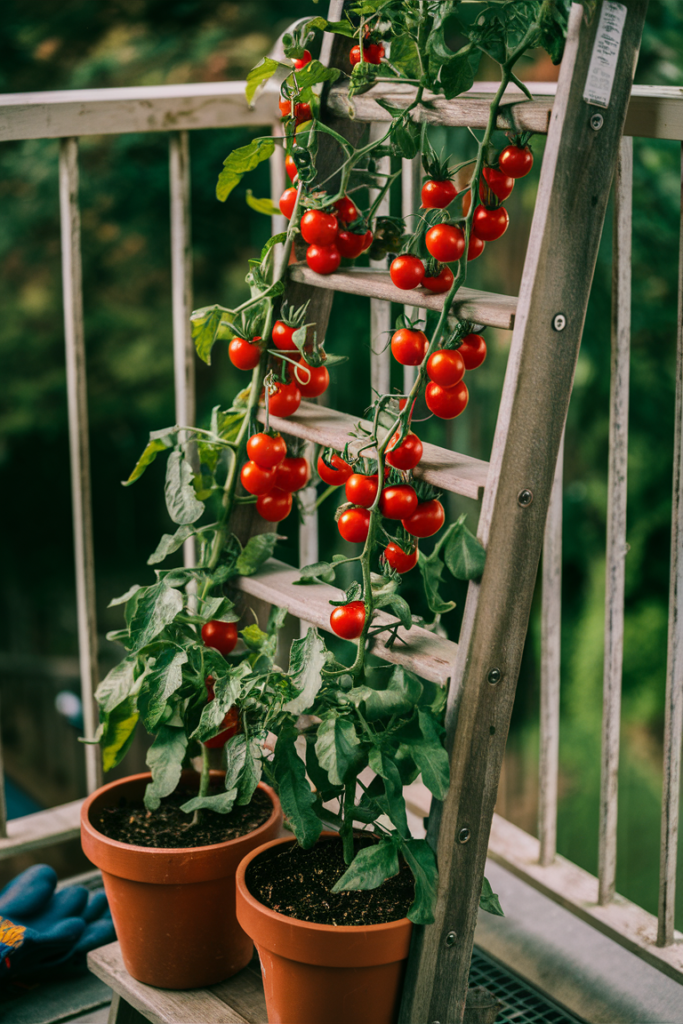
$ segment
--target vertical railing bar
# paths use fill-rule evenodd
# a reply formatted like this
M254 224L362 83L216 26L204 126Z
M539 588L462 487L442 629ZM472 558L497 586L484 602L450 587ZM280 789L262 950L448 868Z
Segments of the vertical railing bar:
M385 300L370 299L371 374L371 395L374 402L374 393L387 394L391 389L391 352L389 346L391 323L391 303ZM370 141L380 138L386 131L386 127L380 123L370 123ZM387 216L390 211L390 201L388 193L378 207L377 216ZM378 162L378 169L383 173L391 173L391 157L382 157ZM387 264L386 257L379 260L370 260L370 267L385 269ZM370 204L375 202L378 192L372 188L369 192Z
M547 866L553 862L556 852L560 713L561 619L563 479L564 439L563 433L558 456L545 529L542 568L540 712L539 788L538 833L540 844L540 865Z
M79 182L78 161L78 139L71 137L60 140L59 178L62 268L69 437L71 475L80 674L85 738L93 739L97 723L94 694L98 682L96 601L92 517L85 346L84 337L80 223L78 201ZM101 764L99 747L89 744L84 747L87 791L92 793L101 783Z
M662 813L661 824L660 871L657 945L662 946L672 945L674 937L674 929L680 788L681 748L683 737L683 619L678 602L683 592L683 317L683 146L681 152L681 211L679 248L677 353L673 475L667 670L664 736Z
M614 197L610 412L607 523L605 623L602 748L598 872L599 884L598 903L603 906L611 901L615 893L617 846L618 780L624 617L624 595L626 542L628 423L631 285L632 183L633 154L631 137L624 137L621 142L615 177Z
M420 207L421 169L421 157L418 155L412 159L402 159L401 189L402 193L402 218L406 220L411 231L415 230L415 223L412 217ZM414 384L417 374L417 368L412 366L403 366L403 391L407 395ZM422 311L416 306L404 305L404 315L411 320L417 319Z
M184 131L169 133L170 220L171 230L172 303L175 401L176 423L181 426L192 426L195 421L195 375L194 350L191 335L190 315L192 310L192 270L189 133ZM190 537L183 543L184 565L193 567L196 563L195 537Z

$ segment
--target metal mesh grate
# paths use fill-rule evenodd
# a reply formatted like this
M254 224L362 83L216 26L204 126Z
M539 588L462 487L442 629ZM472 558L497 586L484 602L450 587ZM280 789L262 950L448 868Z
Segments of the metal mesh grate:
M469 982L471 986L478 985L483 986L500 1000L502 1007L496 1018L496 1024L582 1024L579 1019L542 994L534 987L480 950L475 948L472 958Z

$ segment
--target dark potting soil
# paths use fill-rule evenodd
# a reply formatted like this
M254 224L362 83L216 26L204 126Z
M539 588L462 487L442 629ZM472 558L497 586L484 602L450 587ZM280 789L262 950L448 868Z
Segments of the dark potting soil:
M102 808L99 819L92 822L96 828L108 838L135 846L170 849L176 848L193 848L216 844L248 834L266 822L272 813L272 804L265 792L256 790L249 805L235 807L228 815L204 810L197 825L190 825L193 815L181 811L180 806L196 795L198 791L185 787L164 798L156 811L149 812L141 801L129 802L123 800L119 806Z
M389 922L404 918L414 898L414 879L407 865L402 860L399 873L374 890L334 892L330 890L346 870L341 841L323 840L308 851L294 844L271 848L250 863L246 873L246 882L251 893L266 907L293 918L321 924L362 926ZM356 840L356 851L372 841Z

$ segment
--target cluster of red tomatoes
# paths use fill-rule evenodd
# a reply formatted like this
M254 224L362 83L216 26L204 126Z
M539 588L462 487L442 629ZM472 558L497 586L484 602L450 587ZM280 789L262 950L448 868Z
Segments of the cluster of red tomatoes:
M301 219L300 226L302 237L308 244L306 259L308 266L317 273L324 275L332 273L339 267L342 258L355 259L372 245L373 233L363 226L359 232L353 229L354 222L359 221L359 210L347 195L334 202L334 213L330 210L312 209L305 212ZM284 216L291 220L298 190L291 186L281 195L279 207ZM291 158L286 157L287 173L293 181L296 174L296 166Z
M237 624L233 622L226 622L219 620L211 620L203 625L201 631L202 640L206 646L216 649L225 657L233 650L236 645L238 637ZM204 746L210 749L219 749L225 746L226 742L241 730L239 712L236 706L232 706L224 717L222 724L222 730L215 736L208 740L204 741ZM205 684L208 696L206 701L211 702L215 699L214 686L214 677L210 675L205 678Z
M495 241L504 234L509 224L509 217L506 209L500 204L511 195L515 179L527 175L533 164L533 155L528 147L509 145L499 154L499 167L484 166L479 186L480 204L475 208L467 256L468 261L475 259L484 251L486 241ZM453 284L453 274L448 264L459 260L465 251L465 234L460 227L448 221L432 226L425 235L425 244L430 256L442 266L428 274L424 263L418 256L409 253L396 257L391 264L390 273L392 281L399 289L407 290L422 286L435 293L448 292ZM447 178L442 180L430 179L423 184L421 195L422 207L426 209L445 209L458 195L454 182ZM471 203L471 190L468 186L463 199L463 214L467 216Z
M453 419L463 412L469 400L469 393L463 378L466 370L476 369L484 362L487 352L486 342L480 334L466 334L457 349L440 349L432 353L428 360L426 369L429 380L425 392L425 399L428 409L441 419ZM400 329L393 334L391 341L392 354L401 365L420 366L430 345L426 336L422 330L407 327Z
M287 457L287 447L283 437L279 434L259 432L251 436L247 443L247 452L249 459L241 468L240 481L247 492L257 497L256 510L262 518L270 522L279 522L288 516L293 504L292 494L306 486L310 478L310 465L305 457Z
M297 363L287 362L287 369L290 380L278 382L269 394L269 405L272 415L284 418L292 415L297 411L302 398L317 398L326 391L329 385L329 372L324 365L316 367L310 365L301 354L292 338L299 325L280 318L274 324L271 334L272 343L279 351L295 354L298 358ZM234 337L229 346L229 356L233 365L242 370L253 370L259 363L264 348L261 337L255 337L250 340Z

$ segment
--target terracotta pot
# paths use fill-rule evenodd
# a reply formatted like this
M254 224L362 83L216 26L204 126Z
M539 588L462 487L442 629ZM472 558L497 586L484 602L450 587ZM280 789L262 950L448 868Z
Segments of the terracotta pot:
M211 985L228 978L246 966L253 953L252 941L237 924L235 912L235 872L244 855L279 834L283 814L278 799L270 787L260 784L259 788L268 795L274 807L266 823L247 835L221 843L194 848L162 849L134 846L107 838L92 825L102 807L141 801L151 774L144 773L119 780L100 788L85 800L81 813L82 846L86 855L101 871L126 969L135 979L160 988L183 989ZM189 785L198 784L197 773L185 772L182 781Z
M269 1024L347 1024L352 1019L355 1024L392 1024L397 1020L405 965L409 950L412 925L407 918L384 924L365 926L336 926L307 922L289 917L265 907L248 890L245 877L249 863L272 846L294 843L294 839L285 837L266 844L245 857L237 869L237 917L240 924L255 943L262 965L264 988ZM340 841L335 833L323 833L322 841Z

